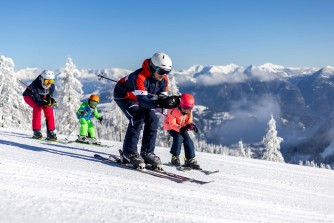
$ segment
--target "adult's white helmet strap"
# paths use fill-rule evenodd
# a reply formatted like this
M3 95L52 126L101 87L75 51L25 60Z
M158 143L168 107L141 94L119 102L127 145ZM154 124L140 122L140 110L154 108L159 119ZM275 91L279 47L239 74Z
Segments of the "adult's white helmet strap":
M171 70L172 68L172 61L170 57L166 54L161 52L157 52L152 56L151 61L154 66L157 67L167 70Z

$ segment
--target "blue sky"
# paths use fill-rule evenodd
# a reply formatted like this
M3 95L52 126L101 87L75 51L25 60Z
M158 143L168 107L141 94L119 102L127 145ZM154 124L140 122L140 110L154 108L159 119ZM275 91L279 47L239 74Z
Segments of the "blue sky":
M28 67L37 67L45 69L55 69L64 66L68 55L79 68L124 68L132 70L139 68L145 58L149 58L156 51L166 52L172 58L175 70L186 69L195 64L210 65L226 65L232 63L243 66L252 65L259 65L269 62L285 66L293 66L322 67L327 65L334 66L334 1L330 0L212 0L118 0L32 0L28 1L12 0L0 0L0 54L13 59L17 69Z

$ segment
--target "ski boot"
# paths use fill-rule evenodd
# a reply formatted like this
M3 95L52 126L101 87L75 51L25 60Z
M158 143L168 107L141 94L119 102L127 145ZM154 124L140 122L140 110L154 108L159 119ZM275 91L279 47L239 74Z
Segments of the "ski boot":
M174 166L181 166L180 160L178 156L173 155L171 160L171 164Z
M162 163L159 157L153 153L141 153L141 155L144 160L146 164L150 164L154 170L155 169L160 171L164 170L162 168Z
M55 141L57 140L57 137L54 131L52 130L53 131L48 130L47 132L47 136L46 140Z
M184 166L186 167L190 167L192 169L199 169L197 170L201 169L195 158L195 157L188 160L187 158L185 161L185 162Z
M86 139L90 142L88 143L91 144L100 145L101 143L97 141L98 140L94 137L92 138L90 138Z
M135 152L128 154L122 152L123 161L122 162L126 161L132 164L135 169L144 169L146 165L145 166L145 162L144 159L137 153L139 152Z
M42 134L40 130L33 130L33 137L32 138L40 140L43 138Z
M81 135L78 135L78 139L76 141L80 143L87 143L88 144L89 143L89 139L85 136Z

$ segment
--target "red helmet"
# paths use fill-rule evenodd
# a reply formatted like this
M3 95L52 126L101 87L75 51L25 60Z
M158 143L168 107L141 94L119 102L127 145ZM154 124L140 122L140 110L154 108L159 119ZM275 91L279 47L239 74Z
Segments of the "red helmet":
M181 95L181 99L180 106L185 109L191 109L193 108L195 104L195 100L193 96L190 94L186 93Z

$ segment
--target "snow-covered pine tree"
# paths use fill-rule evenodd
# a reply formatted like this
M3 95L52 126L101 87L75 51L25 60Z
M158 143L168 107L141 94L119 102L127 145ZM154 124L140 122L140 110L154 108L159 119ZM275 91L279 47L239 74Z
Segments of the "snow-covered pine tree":
M70 133L76 125L77 126L78 120L76 114L76 112L80 105L80 101L83 93L82 86L81 82L76 78L80 77L80 72L73 63L71 58L68 58L64 68L62 72L58 75L57 80L57 106L55 110L56 114L56 120L58 132L66 135Z
M262 159L267 160L278 162L284 162L284 159L280 151L280 144L283 140L283 138L277 136L276 123L276 122L271 114L271 118L268 123L268 130L262 141L265 147L265 150Z
M99 112L104 117L103 124L101 125L97 125L96 128L98 132L100 138L103 139L117 141L123 141L127 127L127 126L129 122L128 120L121 110L117 105L113 99L111 103L111 104L105 107L105 108L101 106Z
M169 87L168 85L169 91L169 95L180 95L180 93L179 89L176 84L175 77L172 75L170 75L169 82Z
M12 127L24 129L31 129L31 115L26 114L31 114L31 110L29 106L24 102L22 94L25 89L19 85L18 81L15 76L14 67L14 63L11 58L7 58L1 55L0 58L0 127Z
M242 139L241 141L240 139L238 143L239 147L239 150L240 156L245 157L246 155L246 153L244 147Z

